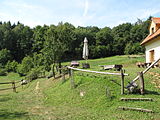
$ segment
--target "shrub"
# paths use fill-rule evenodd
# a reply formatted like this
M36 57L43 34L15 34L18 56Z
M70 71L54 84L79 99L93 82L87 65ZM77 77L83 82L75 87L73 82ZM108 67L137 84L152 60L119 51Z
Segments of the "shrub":
M35 68L32 69L26 77L27 80L31 81L36 79L42 74L44 67L42 65L41 67Z
M22 63L17 66L17 74L18 72L20 76L27 75L30 70L32 69L34 65L33 64L33 59L29 56L25 57L22 61Z
M0 76L6 76L7 74L7 73L6 69L0 69Z
M3 50L0 50L0 63L4 66L8 61L12 59L11 55L9 50L5 49L1 49Z
M38 67L44 65L44 59L42 54L40 53L41 54L34 53L33 56L33 61L34 67Z
M18 64L17 66L17 70L16 70L19 75L22 76L23 76L27 75L26 70L25 70L23 65L22 64Z
M8 72L12 72L10 71L16 72L17 71L18 61L17 63L14 59L14 61L10 62L12 61L8 61L8 62L5 67Z

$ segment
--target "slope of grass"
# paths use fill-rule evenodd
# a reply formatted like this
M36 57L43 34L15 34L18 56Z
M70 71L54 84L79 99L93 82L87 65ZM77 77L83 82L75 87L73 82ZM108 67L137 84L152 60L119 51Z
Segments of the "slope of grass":
M135 94L128 94L127 90L125 95L120 95L120 91L121 87L118 85L121 81L121 76L104 75L81 72L74 71L74 77L76 88L71 89L70 84L70 80L68 79L63 83L61 79L54 80L50 79L39 79L32 82L23 88L18 88L18 93L14 93L11 91L4 94L0 95L0 119L5 120L18 120L28 119L35 120L54 120L58 119L65 120L104 120L115 120L119 119L130 120L151 120L160 119L160 114L159 116L160 108L160 96L159 98L160 89L155 87L155 85L151 81L155 79L149 74L144 75L147 94L143 95ZM124 68L129 75L130 76L125 77L125 86L132 80L137 76L137 72L141 71L145 68L137 68L134 64L138 61L144 61L143 57L132 58L128 58L128 56L115 56L113 57L91 60L87 61L91 64L91 69L99 71L101 68L97 65L123 64ZM145 113L134 111L122 111L117 109L118 106L137 107L147 109L151 109L156 113ZM153 102L135 101L136 102L131 101L125 102L120 101L120 97L147 97L155 99ZM6 79L11 79L14 75L16 79L16 74L11 73L11 76L5 77L0 77L0 82ZM155 68L150 71L160 73L158 68ZM84 92L84 96L80 96L80 92ZM80 61L81 63L86 61ZM63 64L69 64L68 62ZM111 70L110 72L116 72ZM108 91L106 94L106 90Z

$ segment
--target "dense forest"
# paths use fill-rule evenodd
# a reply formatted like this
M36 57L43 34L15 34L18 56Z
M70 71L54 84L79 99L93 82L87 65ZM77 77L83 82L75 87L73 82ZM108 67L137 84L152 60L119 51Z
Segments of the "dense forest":
M82 55L83 43L84 38L87 37L89 45L89 59L95 58L108 57L108 56L130 54L139 54L144 53L144 47L140 46L140 42L148 35L148 29L150 22L150 17L148 20L144 21L138 19L136 23L133 24L129 23L124 23L112 28L112 29L108 27L100 28L94 26L92 27L76 27L69 23L64 23L60 22L57 26L53 25L47 26L48 25L41 26L37 26L33 28L26 26L19 22L16 24L12 24L9 22L0 22L0 68L4 68L8 71L12 71L17 72L22 75L26 75L31 69L36 68L43 68L48 71L51 69L51 64L61 63L61 62L69 60L73 60L82 59Z

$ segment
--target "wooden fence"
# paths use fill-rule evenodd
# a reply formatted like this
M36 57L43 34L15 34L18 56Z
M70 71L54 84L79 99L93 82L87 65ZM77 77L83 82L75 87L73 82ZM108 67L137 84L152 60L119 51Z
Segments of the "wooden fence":
M129 75L123 72L125 71L123 70L122 69L120 73L116 73L104 72L96 71L86 70L77 68L69 67L70 66L67 67L69 71L70 82L71 84L71 88L75 88L74 79L74 70L84 72L94 73L98 74L113 75L121 76L121 94L124 94L124 77Z
M154 65L160 61L160 58L158 59L154 62L147 68L143 71L142 72L138 72L138 74L126 87L131 93L131 89L129 88L134 87L134 83L138 80L140 81L140 93L143 94L144 94L144 77L143 77L145 73L151 69Z
M19 80L21 81L18 81L14 82L16 81L10 82L4 82L0 83L0 85L8 84L12 84L10 85L13 87L5 88L0 89L0 91L13 89L13 92L16 92L16 88L20 87L22 84L21 84L17 86L16 87L16 83L21 83L23 81Z

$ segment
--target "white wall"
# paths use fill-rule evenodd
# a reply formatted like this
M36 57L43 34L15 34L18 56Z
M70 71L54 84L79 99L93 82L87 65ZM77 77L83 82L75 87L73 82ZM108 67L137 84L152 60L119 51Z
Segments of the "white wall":
M149 57L150 59L149 55L149 51L154 50L155 54L154 56L155 60L159 59L160 57L160 38L159 40L149 44L145 46L146 50L146 62L150 62Z
M154 28L154 32L156 32L156 24L152 21L150 25L149 31L151 32L149 33L150 35L154 33L152 33L152 28Z

